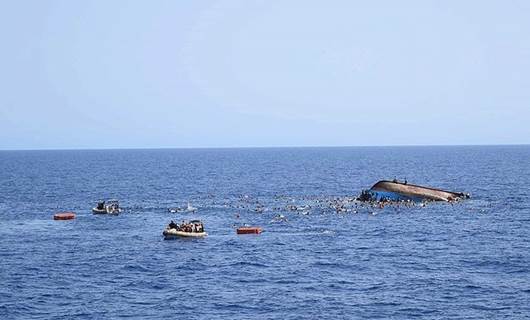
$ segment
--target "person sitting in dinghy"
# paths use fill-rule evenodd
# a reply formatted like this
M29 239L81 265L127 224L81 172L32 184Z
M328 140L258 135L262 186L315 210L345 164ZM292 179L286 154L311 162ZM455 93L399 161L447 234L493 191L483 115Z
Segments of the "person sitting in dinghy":
M171 221L168 226L170 230L171 229L177 229L177 230L179 229L179 225L177 224L172 220Z

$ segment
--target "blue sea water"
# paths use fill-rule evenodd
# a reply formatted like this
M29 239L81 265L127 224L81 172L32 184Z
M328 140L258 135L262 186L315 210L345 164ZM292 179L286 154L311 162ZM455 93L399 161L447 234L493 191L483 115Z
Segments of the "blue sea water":
M60 151L0 151L0 319L92 319L125 318L158 319L166 318L207 319L305 319L330 317L341 319L491 319L498 318L521 319L530 317L530 146L474 147L399 147L145 150ZM340 214L328 206L335 201L350 200L378 180L406 177L410 182L472 193L472 199L456 204L430 204L425 207L360 208ZM160 232L171 219L178 220L201 218L210 236L203 239L164 241ZM92 215L91 210L97 199L118 198L126 211L118 216ZM234 226L246 224L264 227L262 235L236 236ZM169 213L167 208L186 205L188 201L199 210L195 213ZM76 211L76 221L53 221L54 212ZM288 205L311 205L306 215L288 210ZM282 213L288 221L275 222L273 217ZM264 212L255 212L262 205Z

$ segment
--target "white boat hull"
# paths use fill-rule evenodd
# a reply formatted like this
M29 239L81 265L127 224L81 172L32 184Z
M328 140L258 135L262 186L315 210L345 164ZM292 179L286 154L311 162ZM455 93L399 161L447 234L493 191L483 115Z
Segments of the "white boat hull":
M189 232L179 231L175 229L167 229L165 230L164 230L163 234L166 239L172 239L180 237L184 237L199 238L207 236L207 232Z
M92 210L93 214L106 214L115 215L121 213L122 209L114 210L111 212L109 212L105 209L101 209L93 208Z

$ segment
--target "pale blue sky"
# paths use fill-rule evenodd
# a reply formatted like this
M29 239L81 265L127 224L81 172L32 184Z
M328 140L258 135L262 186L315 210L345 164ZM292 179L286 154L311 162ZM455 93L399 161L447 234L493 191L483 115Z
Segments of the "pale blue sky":
M291 146L477 144L530 143L530 1L178 1L12 1L0 1L0 149L184 147Z

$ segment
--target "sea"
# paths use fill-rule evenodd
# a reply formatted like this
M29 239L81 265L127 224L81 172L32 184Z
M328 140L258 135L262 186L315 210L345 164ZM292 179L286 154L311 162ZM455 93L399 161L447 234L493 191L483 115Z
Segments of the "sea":
M0 151L0 319L323 319L530 319L530 146L439 146L433 147L250 148L226 149L83 150L67 151ZM471 199L455 203L429 203L425 206L390 205L382 208L358 204L354 198L379 180L394 179L471 194ZM177 221L201 219L209 236L201 239L163 240L162 231L171 220ZM100 200L118 198L124 211L118 216L94 215L90 210ZM247 225L264 228L260 235L236 235L236 227ZM53 221L53 214L67 211L76 212L76 220ZM186 208L189 204L198 210L170 213L171 208Z

